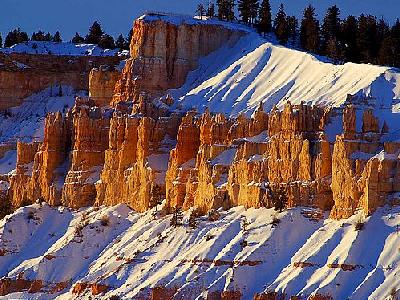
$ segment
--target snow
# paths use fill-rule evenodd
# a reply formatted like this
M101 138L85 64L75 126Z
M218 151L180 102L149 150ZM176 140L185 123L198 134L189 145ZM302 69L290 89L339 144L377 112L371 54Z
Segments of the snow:
M201 20L200 17L195 17L188 15L168 13L158 12L148 12L148 13L138 18L138 20L142 20L145 22L152 22L161 21L170 23L178 26L183 24L192 25L215 25L222 26L229 29L246 32L253 32L255 31L251 28L242 24L237 23L233 22L227 22L221 21L217 19L203 17Z
M241 290L243 299L252 299L255 293L266 291L279 291L291 295L329 294L335 299L384 299L393 288L397 288L400 269L400 254L397 249L399 244L400 207L383 207L365 220L364 230L356 231L354 224L361 218L361 214L339 221L325 219L314 221L304 216L302 208L294 208L278 213L271 209L247 209L236 207L226 211L219 210L221 217L213 223L205 217L197 217L197 228L191 229L187 225L190 211L184 213L184 227L170 227L170 215L165 216L159 211L152 210L145 213L137 213L124 206L91 208L75 211L65 208L54 208L44 205L35 204L21 209L0 221L0 248L7 253L0 257L0 277L17 277L22 271L25 278L42 280L50 283L70 281L71 285L57 295L33 294L26 292L7 295L11 298L47 298L70 299L74 297L71 292L75 282L95 282L109 285L113 289L101 297L116 295L130 299L155 286L177 287L177 297L185 295L184 299L194 299L214 290ZM354 266L354 270L346 271L331 265L336 263ZM270 225L275 217L281 220L277 226ZM241 225L244 219L249 223L245 231ZM106 226L100 224L103 217L109 220ZM81 297L89 300L89 293ZM302 267L298 263L309 263ZM245 239L247 246L242 246Z
M43 140L44 128L44 120L47 113L60 111L64 112L73 106L75 96L81 95L82 97L86 93L82 91L75 91L72 87L66 86L62 86L63 95L60 97L58 94L59 90L58 86L53 88L51 87L44 90L25 99L23 103L19 106L8 109L8 114L4 114L0 115L0 143L12 143L19 140L24 142L39 141Z
M0 191L6 191L10 188L10 184L6 181L0 180Z
M106 56L125 55L128 53L124 52L119 53L118 50L102 49L98 45L90 44L76 44L69 42L61 42L61 43L42 41L28 41L28 42L17 44L9 48L0 49L0 52L7 53L15 53L38 54L48 54L64 56ZM23 68L25 66L20 66Z
M184 110L197 109L201 114L208 107L211 112L220 112L230 116L236 116L243 112L250 117L262 102L265 111L270 111L275 104L281 109L288 100L293 104L298 104L303 101L307 104L323 106L342 109L346 103L348 94L355 95L359 102L355 104L359 112L366 108L372 108L380 121L381 126L385 120L389 125L390 133L387 138L391 140L400 139L400 123L398 119L400 110L400 77L399 70L376 65L347 63L342 65L336 65L329 62L326 58L314 56L308 53L286 48L270 42L256 34L250 32L232 47L227 45L200 60L198 68L190 73L186 82L180 89L167 91L176 101L171 109ZM337 115L327 127L328 139L333 142L336 134L342 133L341 116Z
M15 150L10 150L6 152L2 158L0 158L0 174L7 174L14 170L16 166L17 156L17 151Z
M222 153L221 153L211 161L211 164L214 165L223 165L228 166L232 164L234 160L236 153L237 149L234 148L223 151Z

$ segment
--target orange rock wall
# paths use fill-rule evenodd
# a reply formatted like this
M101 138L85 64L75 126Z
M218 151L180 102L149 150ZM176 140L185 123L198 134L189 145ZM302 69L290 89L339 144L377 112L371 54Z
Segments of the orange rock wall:
M0 110L20 105L25 98L31 95L51 86L68 85L73 87L78 90L88 90L89 82L89 73L92 68L102 65L117 65L122 58L116 57L94 57L84 56L80 57L70 56L39 55L23 54L4 54L0 53ZM20 68L15 62L25 65L27 68Z
M160 96L167 90L173 88L177 88L184 84L186 77L189 72L197 67L199 58L208 54L227 44L236 42L245 33L227 29L221 26L211 25L189 25L185 24L177 25L160 20L156 21L136 20L133 27L133 35L130 46L131 57L127 62L123 70L121 79L117 83L113 102L117 103L121 101L133 100L137 102L140 94L144 92L152 96Z

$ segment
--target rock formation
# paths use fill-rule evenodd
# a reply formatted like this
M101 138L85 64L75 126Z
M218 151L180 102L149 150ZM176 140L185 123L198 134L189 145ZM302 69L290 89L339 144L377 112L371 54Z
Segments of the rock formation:
M101 66L97 68L92 69L89 75L89 97L94 101L95 105L100 107L110 105L112 98L113 98L115 86L121 75L119 71L112 66L106 66Z
M127 60L120 79L117 84L113 100L113 104L123 101L131 101L138 102L140 94L145 93L152 97L161 96L169 89L180 87L184 83L189 72L197 67L199 58L208 54L227 44L236 42L245 33L237 30L231 30L221 26L198 23L194 24L176 24L162 20L156 16L149 15L134 21L133 34L130 46L131 58Z
M89 73L91 69L103 65L108 65L113 66L119 64L121 58L117 56L113 57L79 56L66 56L46 55L24 54L15 53L7 54L0 53L0 110L20 105L25 98L33 94L41 91L51 86L68 85L78 90L88 90L89 82Z
M179 25L161 20L155 16L147 16L135 21L131 46L131 56L121 74L112 68L101 67L91 71L89 80L90 98L77 98L75 107L64 115L51 113L46 119L44 141L39 144L18 144L17 172L10 179L10 196L15 207L41 199L53 205L61 204L73 208L95 205L113 205L124 203L138 211L146 211L166 197L167 209L196 207L201 214L220 207L227 208L241 205L247 207L277 207L310 206L331 211L331 218L347 218L360 208L368 215L395 197L399 190L399 143L384 141L389 130L388 123L381 124L371 109L364 109L349 97L347 107L330 109L303 104L295 105L287 102L281 111L275 106L270 113L265 112L262 103L250 118L242 114L233 119L220 114L212 115L208 110L200 116L195 110L182 115L169 109L174 100L165 91L183 84L189 71L197 67L198 59L225 44L237 41L244 33L216 25L196 23ZM327 126L335 115L343 115L343 132L334 141L328 138ZM362 120L356 120L362 114Z

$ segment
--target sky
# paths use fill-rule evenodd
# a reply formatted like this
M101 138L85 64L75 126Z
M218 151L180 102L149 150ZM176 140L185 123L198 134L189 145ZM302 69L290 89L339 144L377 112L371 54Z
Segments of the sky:
M0 32L4 36L9 30L19 27L30 34L34 31L40 30L54 32L59 30L64 39L70 39L77 31L84 35L92 23L96 20L100 21L105 31L115 37L122 32L125 36L131 27L133 20L141 15L146 11L157 11L187 14L194 14L197 5L201 0L182 0L178 1L168 0L0 0ZM357 15L364 13L369 13L383 18L392 23L400 14L400 0L280 0L270 0L274 13L281 2L285 5L286 13L301 17L303 8L310 3L315 6L319 17L322 18L327 7L336 4L341 8L343 17L350 14Z

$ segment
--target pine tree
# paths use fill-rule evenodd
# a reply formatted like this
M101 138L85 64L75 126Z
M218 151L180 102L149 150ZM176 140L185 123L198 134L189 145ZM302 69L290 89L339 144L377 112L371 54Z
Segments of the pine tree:
M206 12L208 18L213 18L215 15L215 5L214 3L210 1L208 4L207 10L207 14Z
M263 0L260 7L259 12L259 31L264 34L267 33L271 32L272 28L272 19L271 8L269 0Z
M104 33L102 29L100 24L96 21L95 21L90 28L89 31L88 35L85 38L85 43L92 44L98 44Z
M259 4L258 0L249 0L250 10L249 9L250 15L250 23L255 24L257 21L258 14L259 8Z
M391 66L396 66L396 56L399 56L396 52L396 46L394 41L392 37L391 36L387 36L383 41L380 48L378 56L378 64L382 65Z
M288 198L286 194L285 189L281 186L276 189L273 194L273 203L276 211L282 212L286 206Z
M53 39L53 37L49 32L45 35L45 39L43 40L48 41L52 41Z
M343 54L345 61L359 62L359 53L356 37L358 33L358 22L355 16L349 16L342 22L341 31L341 39L343 47Z
M287 18L286 13L285 13L283 4L280 5L280 6L277 14L274 21L274 31L279 43L284 45L287 43L288 39L288 29Z
M235 11L234 13L235 5L235 0L226 0L227 2L227 21L234 21L235 19Z
M107 34L103 34L98 43L99 47L101 47L103 49L115 49L115 45L114 38L111 36Z
M16 44L25 42L29 40L27 33L20 30L22 29L18 28L11 31L9 32L6 37L4 43L4 47L10 47Z
M320 44L319 23L316 18L315 9L313 6L309 5L304 11L303 18L301 23L300 36L300 40L301 46L304 50L316 53L318 52Z
M367 63L375 63L379 47L376 42L377 36L377 24L376 19L374 16L362 14L359 18L358 23L357 45L359 49L360 53L360 62Z
M132 39L133 35L133 29L130 29L128 36L128 38L127 38L125 43L124 50L129 50L130 48L130 43Z
M327 42L325 46L324 54L328 57L332 59L335 63L340 63L344 58L343 47L342 49L341 43L337 38L333 37L327 41Z
M259 5L258 0L239 0L238 3L238 8L241 18L244 23L254 23L257 17L258 9Z
M333 6L328 8L327 12L324 18L321 30L322 40L322 47L325 51L327 45L329 41L335 39L338 41L340 40L341 21L340 18L340 9L335 5Z
M116 49L117 48L121 50L123 50L125 46L126 41L125 40L125 39L122 34L120 34L115 42Z
M75 44L79 44L84 43L84 38L80 36L78 32L76 32L74 37L72 38L71 42Z
M44 41L46 40L46 36L44 32L40 30L37 32L33 32L32 37L31 35L31 40L34 41Z
M297 40L298 32L298 21L296 17L294 16L288 16L287 18L288 34L288 38L292 44L295 44Z
M234 15L234 11L235 1L233 0L217 0L218 12L218 17L220 20L233 21L235 17Z
M200 19L203 19L203 16L205 16L205 12L206 13L204 5L201 3L200 2L197 6L196 12L198 15L199 17L200 15Z
M398 18L395 23L392 27L390 33L390 35L393 41L395 47L394 66L399 67L400 67L400 21Z
M0 48L4 47L3 46L3 43L1 33L0 35Z
M190 214L189 221L189 227L192 229L196 229L197 227L197 221L196 219L197 215L194 211Z
M55 31L57 32L54 34L52 41L53 39L53 42L60 43L62 42L61 35L59 31Z
M238 9L240 14L241 20L245 23L249 23L250 17L250 13L249 0L239 0L238 3Z

